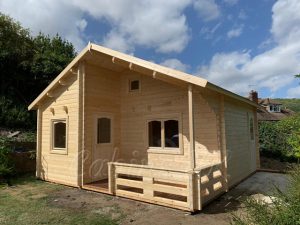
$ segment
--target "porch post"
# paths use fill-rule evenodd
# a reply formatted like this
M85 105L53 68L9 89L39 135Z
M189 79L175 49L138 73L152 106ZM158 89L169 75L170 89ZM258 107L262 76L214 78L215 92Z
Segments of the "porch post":
M221 161L222 173L225 190L227 193L228 189L228 185L227 170L227 153L226 144L225 117L224 101L224 97L221 93L219 101L219 119L221 138L220 137L221 155Z
M189 120L189 131L190 157L190 167L193 171L194 170L196 165L195 162L195 149L194 132L194 120L193 103L193 88L192 84L189 84L188 89L188 102Z
M85 148L84 139L84 135L85 137L84 130L84 113L85 109L84 104L84 89L85 83L84 85L85 77L85 65L84 61L80 61L78 66L77 75L78 83L79 87L78 96L78 169L77 173L78 177L78 186L82 187L83 183L84 165L84 146Z
M41 165L42 167L41 158L41 134L42 130L41 128L42 118L42 114L40 108L38 108L37 111L37 131L36 148L36 176L37 178L41 178Z
M116 180L115 171L115 166L113 162L109 162L107 163L108 165L108 187L109 193L115 195L116 189L116 182L115 184Z

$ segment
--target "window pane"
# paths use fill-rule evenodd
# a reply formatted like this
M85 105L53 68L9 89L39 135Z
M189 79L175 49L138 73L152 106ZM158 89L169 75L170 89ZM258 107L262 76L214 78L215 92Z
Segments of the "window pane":
M97 134L98 132L97 139L97 143L110 143L111 141L111 120L108 118L99 118L98 121L98 125Z
M168 120L164 122L165 138L165 147L169 147L178 148L179 146L179 136L178 121L176 120Z
M250 136L251 140L254 140L254 129L253 118L250 118L250 122L249 120L250 126Z
M134 80L130 82L130 89L131 91L138 90L139 90L139 80Z
M52 147L57 148L66 148L66 123L64 122L55 122L54 125L54 146Z
M149 147L161 147L161 122L159 121L152 121L148 123L149 142Z

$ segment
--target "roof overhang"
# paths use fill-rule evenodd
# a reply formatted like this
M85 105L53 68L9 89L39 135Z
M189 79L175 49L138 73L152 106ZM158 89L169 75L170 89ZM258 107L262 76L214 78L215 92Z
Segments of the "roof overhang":
M111 62L120 66L145 74L153 76L154 78L158 77L163 80L167 80L174 83L178 82L182 83L195 85L200 87L209 89L251 105L258 108L257 104L239 95L233 93L213 84L208 82L207 80L200 77L191 75L180 71L165 67L148 61L137 58L133 56L122 53L94 44L89 43L74 59L47 87L28 107L28 110L37 109L39 104L50 92L54 88L59 84L68 73L73 73L72 69L81 61L88 60L87 55L94 52L107 56L111 58Z

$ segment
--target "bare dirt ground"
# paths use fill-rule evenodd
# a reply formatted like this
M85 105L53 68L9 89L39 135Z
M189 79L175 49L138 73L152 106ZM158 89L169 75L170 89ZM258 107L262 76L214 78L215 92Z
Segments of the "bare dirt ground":
M287 182L287 175L274 173L258 172L227 193L217 199L208 205L200 212L194 215L182 211L145 203L135 201L123 198L72 188L67 187L52 193L49 197L48 204L57 207L83 211L92 211L103 215L107 215L113 219L117 219L121 224L142 225L150 224L165 225L176 225L185 224L198 225L202 224L209 225L213 225L217 224L221 225L230 223L232 213L241 213L243 210L242 200L247 196L258 194L268 195L272 194L273 184L283 190L286 186Z
M283 162L278 159L271 158L263 156L260 156L260 158L261 168L264 169L279 170L277 171L285 172L290 169L293 165L293 163L285 162Z

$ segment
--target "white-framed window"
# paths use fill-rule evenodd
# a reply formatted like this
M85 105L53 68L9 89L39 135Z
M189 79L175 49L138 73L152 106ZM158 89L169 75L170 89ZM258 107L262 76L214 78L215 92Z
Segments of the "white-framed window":
M51 151L53 152L65 154L67 151L67 135L68 137L67 119L54 119L52 120L51 121Z
M129 92L133 92L140 91L140 80L138 79L130 79L129 82Z
M101 117L97 118L97 144L111 144L112 142L112 122L111 118L107 117Z
M179 154L181 153L182 145L181 136L182 138L181 131L181 120L178 118L169 118L165 118L157 119L151 119L147 120L147 140L148 152L159 153L170 153Z
M270 112L280 112L281 110L281 109L280 105L271 105L269 106Z

